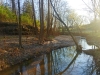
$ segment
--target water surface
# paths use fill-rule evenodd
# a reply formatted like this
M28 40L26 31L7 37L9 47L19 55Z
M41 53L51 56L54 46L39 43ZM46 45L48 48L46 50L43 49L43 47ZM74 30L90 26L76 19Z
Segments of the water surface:
M69 46L71 47L66 47L55 50L54 49L51 53L47 54L44 55L35 59L32 59L28 61L24 62L21 64L16 65L0 73L0 75L96 75L95 64L95 63L92 56L84 54L83 52L79 54L75 51L76 49L76 47L74 46ZM92 45L88 45L85 39L81 39L79 42L80 45L82 45L83 49L92 49L94 48L93 46L95 45L90 46Z

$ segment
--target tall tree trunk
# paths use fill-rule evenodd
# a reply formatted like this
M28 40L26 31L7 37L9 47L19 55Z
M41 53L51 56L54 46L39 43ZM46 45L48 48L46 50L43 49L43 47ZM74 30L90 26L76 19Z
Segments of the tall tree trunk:
M54 22L54 26L53 30L54 28L53 35L55 35L56 29L56 17Z
M53 34L52 30L53 20L53 16L51 17L50 26L49 32L52 36Z
M44 33L44 18L43 5L43 0L39 0L39 4L40 16L40 32L39 39L39 43L42 44L43 43Z
M12 11L16 17L16 22L18 22L18 19L16 11L16 5L15 0L11 0L12 6ZM7 0L6 1L7 3Z
M18 0L18 23L19 29L18 27L19 31L19 48L22 48L22 41L21 43L22 35L22 30L21 21L20 8L20 1Z
M47 38L49 36L50 26L50 0L48 0L48 13L47 24Z
M12 12L16 14L16 11L15 0L11 0L12 4Z
M38 30L36 21L36 17L34 5L34 1L32 0L32 4L33 16L32 16L34 20L33 23L33 25L35 28L34 34L37 35L38 34Z

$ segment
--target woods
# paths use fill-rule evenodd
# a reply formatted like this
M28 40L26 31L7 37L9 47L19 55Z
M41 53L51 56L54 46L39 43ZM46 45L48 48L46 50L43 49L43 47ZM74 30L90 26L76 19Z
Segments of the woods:
M21 39L23 34L26 35L31 35L35 36L39 39L38 43L42 45L46 38L46 40L50 40L50 38L60 34L70 34L71 32L73 33L77 32L76 33L82 34L84 27L85 29L87 28L83 26L88 24L84 24L85 20L84 17L83 17L79 15L73 10L68 7L68 5L67 1L63 2L65 1L54 0L56 1L50 0L47 1L43 0L25 0L21 1L15 0L7 0L5 1L1 1L0 10L0 23L2 24L6 24L6 23L10 25L12 24L14 25L10 27L9 26L9 30L6 26L3 25L4 28L1 31L7 34L19 34L19 43L21 46ZM93 22L91 19L90 21L91 27L93 23L97 23L98 21L97 16L98 18L99 13L98 12L100 11L97 11L99 6L97 5L98 1L91 1L92 7L91 9L87 4L86 4L89 10L90 10L94 13L94 17ZM18 27L14 26L15 25L17 25L18 23ZM85 3L84 0L83 2ZM71 35L73 36L72 33ZM75 38L74 41L75 43ZM60 11L61 10L63 11Z
M62 74L73 64L74 60L78 60L75 58L78 58L76 53L82 54L84 48L80 45L83 44L84 40L86 45L90 44L91 45L90 41L92 41L92 46L91 48L95 49L96 48L97 52L99 52L100 44L100 15L99 11L100 12L99 8L100 8L99 4L100 2L99 0L89 0L89 4L87 3L83 0L82 1L86 7L87 8L81 8L88 13L84 14L86 15L82 15L85 13L78 9L77 11L70 7L69 2L71 1L67 0L0 0L0 71L1 71L6 68L19 63L30 60L32 58L36 60L37 58L41 56L41 58L44 57L48 58L48 62L46 59L41 60L40 65L48 63L50 62L50 64L47 64L48 66L47 68L51 75L52 71L52 61L50 60L54 60L53 66L54 64L56 68L56 64L60 63L55 61L60 59L62 59L64 56L64 60L67 56L68 58L73 57L72 59L73 59L65 69L58 73L59 72L55 72L55 74ZM40 66L41 71L45 69L46 69L45 66ZM67 48L62 50L62 49L59 51L60 48L64 48L62 47L69 47ZM70 54L71 50L75 50L76 51L72 51L74 53ZM40 73L43 74L46 72L44 71ZM74 6L75 3L72 3L75 1L71 2ZM80 11L81 13L81 15L77 12ZM60 57L60 55L62 51L62 55ZM98 56L94 57L97 58L100 57ZM89 45L88 48L90 48L91 47ZM55 50L54 53L53 52L52 54L53 50ZM50 56L48 53L50 53L51 52ZM44 55L47 54L47 57ZM83 52L87 52L89 51L85 51ZM66 55L68 52L68 56ZM66 60L61 61L61 62L65 61ZM56 51L57 49L57 53Z
M90 24L95 32L97 28L95 30L92 25L100 23L99 22L99 12L98 7L99 9L98 2L93 0L91 2L92 8L91 8L83 1L88 8L88 9L92 11L94 15L94 19L89 21L91 22L87 24L84 23L85 21L84 17L83 17L79 15L73 10L68 7L68 5L67 1L63 2L65 1L55 0L56 1L50 0L47 1L43 0L25 0L21 1L17 0L7 0L5 1L1 1L0 10L1 11L0 14L1 17L0 18L1 28L3 25L2 31L1 29L1 34L5 33L4 36L5 34L18 35L19 33L19 46L21 49L22 45L22 36L25 35L29 36L30 35L37 37L38 41L38 44L43 44L45 40L51 40L51 38L57 35L64 34L69 34L73 39L78 48L78 45L74 37L73 38L73 34L77 34L84 35L84 29L87 30L87 27L90 27L86 25ZM91 31L91 30L92 29L88 30ZM11 25L13 26L8 26ZM17 24L17 28L16 26ZM98 26L94 26L96 27ZM86 32L85 34L87 34ZM61 10L63 11L60 11Z
M11 0L6 0L6 4L5 2L2 2L0 6L1 10L1 14L0 12L1 17L0 21L3 25L3 23L7 24L5 23L9 24L8 23L10 24L8 25L13 24L14 27L15 23L18 23L18 28L15 27L15 30L16 28L18 32L14 31L15 32L19 34L20 46L21 44L21 38L22 36L20 35L25 34L25 32L26 30L28 34L29 33L31 32L32 35L37 35L35 36L39 38L39 42L42 43L43 43L45 37L47 38L58 33L59 32L55 30L59 30L55 28L58 26L56 26L57 22L56 24L57 21L56 20L54 21L52 14L54 13L51 6L50 7L50 2L49 0L47 1L40 0L36 1L30 0L25 0L22 2L23 1ZM8 28L7 30L5 26L5 29L7 32ZM10 29L8 32L11 30L9 26L9 30ZM51 29L55 29L54 31ZM13 31L12 34L14 34ZM22 31L25 30L24 32ZM9 11L9 15L8 13ZM56 33L54 34L52 33ZM37 3L38 2L40 3ZM47 7L49 8L46 8Z
M22 30L21 34L19 35L24 34L29 34L36 35L40 40L40 37L43 37L43 38L41 38L41 44L44 39L42 39L45 38L49 38L47 37L54 36L60 34L64 28L63 27L62 23L58 20L57 19L54 15L56 15L56 14L53 9L51 5L50 0L47 1L43 0L45 1L39 0L27 0L19 1L19 2L18 4L18 0L6 0L4 3L2 0L0 7L0 12L1 10L0 14L1 18L0 16L0 22L3 23L9 23L9 25L13 23L13 27L15 24L15 23L19 23L19 21L20 21L21 25L22 26L20 31ZM77 18L81 17L76 14L72 14L76 12L73 12L69 7L68 9L67 3L66 1L64 5L63 3L65 2L57 0L53 1L51 0L51 1L56 9L56 10L59 15L68 26L72 26L74 29L75 23L73 22L77 21L81 21L77 19ZM14 31L14 32L19 31L18 28L15 27L16 31ZM20 2L20 6L18 6L19 4ZM12 32L14 30L13 28ZM9 29L11 28L10 26ZM60 9L59 7L60 5ZM20 17L19 15L20 13ZM22 20L18 20L20 19ZM5 30L7 30L6 28ZM11 33L13 34L15 33ZM63 11L60 11L61 10ZM78 16L75 16L76 15Z

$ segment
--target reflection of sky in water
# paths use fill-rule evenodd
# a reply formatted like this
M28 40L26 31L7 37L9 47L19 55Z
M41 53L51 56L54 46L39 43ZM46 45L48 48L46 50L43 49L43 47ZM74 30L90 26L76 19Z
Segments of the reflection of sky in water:
M97 48L93 45L88 45L86 39L82 39L79 41L79 45L81 45L83 50L90 49L94 49L94 47Z
M41 58L41 59L34 62L31 62L30 64L26 65L25 64L24 62L21 69L19 66L19 69L18 67L17 71L20 72L20 70L22 70L22 75L55 75L60 73L63 72L62 75L89 75L92 70L93 67L94 69L94 64L93 57L85 54L83 53L79 54L77 58L75 60L70 66L67 70L65 70L68 66L75 56L77 52L75 51L76 47L74 46L69 46L71 47L67 47L55 50L48 54L44 55L44 58ZM81 39L79 43L81 46L82 44L83 49L92 49L92 46L88 45L85 39ZM14 73L10 74L12 73L8 74L7 73L4 75L15 75L16 71L10 71ZM96 75L94 71L94 74L91 75ZM35 63L35 65L32 64L33 63Z
M76 54L75 50L75 46L71 46L73 47L62 48L55 51L52 51L52 55L53 59L51 62L53 63L52 66L52 70L53 68L52 73L53 75L58 73L64 70L68 65L74 57Z
M90 75L90 74L92 70L91 68L94 67L93 64L94 66L94 62L92 62L93 60L94 59L90 56L83 53L79 55L78 56L76 59L67 71L66 71L61 75ZM92 75L96 75L94 74L96 73L92 74Z

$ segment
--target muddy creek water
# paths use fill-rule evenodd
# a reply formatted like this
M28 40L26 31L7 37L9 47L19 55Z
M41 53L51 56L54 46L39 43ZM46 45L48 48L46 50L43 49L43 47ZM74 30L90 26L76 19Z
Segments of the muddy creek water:
M20 63L22 64L15 65L8 69L0 73L0 75L97 75L96 72L95 68L94 70L95 66L95 63L92 56L88 55L87 55L84 53L83 52L79 54L75 51L76 47L74 46L69 46L71 47L66 47L55 50L54 49L51 53L43 55L35 59L32 59L26 62ZM88 45L85 39L83 37L81 40L80 38L79 44L82 45L82 46L84 50L96 48L96 47L93 46L95 45Z

